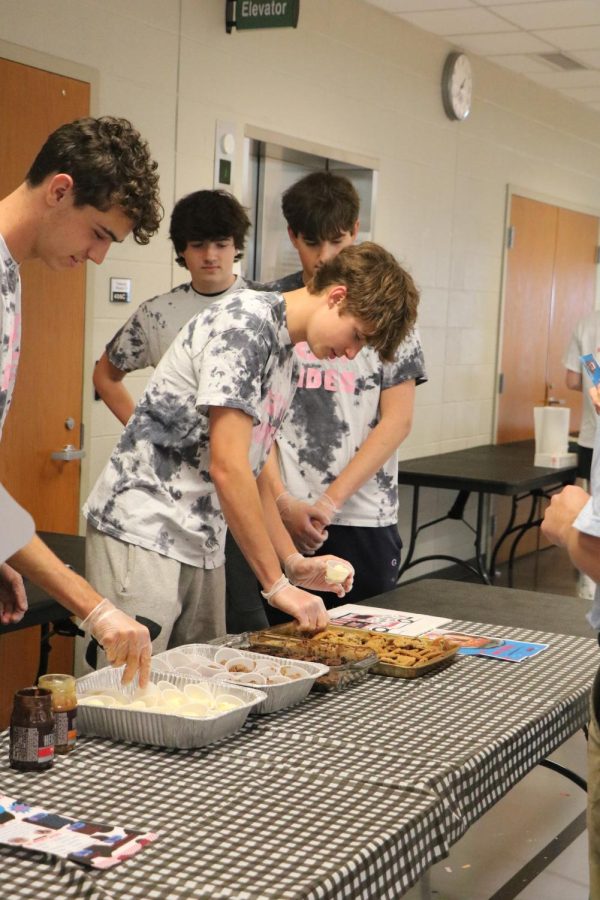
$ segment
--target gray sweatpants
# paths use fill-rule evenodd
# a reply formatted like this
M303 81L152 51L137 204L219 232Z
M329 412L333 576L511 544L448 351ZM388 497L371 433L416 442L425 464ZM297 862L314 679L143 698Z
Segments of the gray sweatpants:
M153 654L184 644L205 642L225 633L225 581L224 566L212 569L204 569L182 563L141 547L117 540L88 525L86 536L86 578L95 589L132 617L142 617L150 623L151 633L159 632L153 639ZM104 654L98 649L96 665L88 663L83 665L84 672L107 664Z

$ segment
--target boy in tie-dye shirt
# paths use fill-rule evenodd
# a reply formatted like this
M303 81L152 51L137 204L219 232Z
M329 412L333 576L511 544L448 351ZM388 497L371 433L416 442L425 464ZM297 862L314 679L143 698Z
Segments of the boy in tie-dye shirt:
M224 543L227 524L258 579L268 603L295 618L307 631L324 627L328 618L321 598L300 588L334 592L341 597L351 587L352 570L343 585L329 585L325 578L328 556L305 558L297 552L262 481L262 468L296 389L298 371L293 346L306 340L316 358L355 357L368 342L381 355L389 358L413 325L418 297L412 281L388 252L374 243L349 248L321 272L310 287L286 294L242 290L191 320L164 355L86 505L88 573L130 613L145 617L159 634L154 643L155 650L205 640L224 631Z

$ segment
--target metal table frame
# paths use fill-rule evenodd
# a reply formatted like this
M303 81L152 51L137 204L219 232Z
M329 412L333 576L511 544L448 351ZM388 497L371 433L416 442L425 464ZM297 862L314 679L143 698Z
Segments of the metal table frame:
M21 622L9 625L0 625L0 635L7 634L31 627L40 626L40 645L38 671L36 679L47 672L49 654L51 649L50 641L54 634L75 637L80 631L71 618L71 613L57 601L49 597L44 590L26 581L26 589L28 601L28 608ZM85 576L85 537L46 532L40 532L39 536L58 557L78 574Z
M400 461L398 473L399 484L411 485L413 489L410 538L405 558L399 569L399 577L421 563L439 560L456 564L476 575L487 585L493 582L497 554L505 541L512 537L508 561L509 586L512 586L514 558L520 541L529 530L540 525L543 518L538 514L540 499L550 497L552 493L575 481L577 465L561 468L533 466L534 444L531 440L498 445L488 445L417 459ZM474 533L474 563L450 554L430 554L415 557L417 539L424 530L447 520L460 521ZM511 497L511 513L507 525L493 546L489 566L487 560L485 517L489 496L494 494ZM454 501L446 514L419 525L420 489L424 487L458 491ZM471 492L477 494L476 526L472 526L463 515ZM531 503L525 521L515 525L520 503L527 501Z

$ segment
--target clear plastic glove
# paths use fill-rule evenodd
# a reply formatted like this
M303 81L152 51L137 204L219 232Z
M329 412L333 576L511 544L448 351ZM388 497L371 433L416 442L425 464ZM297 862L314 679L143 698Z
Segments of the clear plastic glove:
M329 616L321 598L316 595L311 594L291 585L287 577L283 574L269 591L261 591L262 595L270 605L283 611L292 616L297 622L300 630L312 633L324 630L329 622Z
M126 684L132 681L136 673L139 672L139 686L144 687L148 684L152 649L150 635L148 629L114 606L109 600L104 598L81 623L81 628L96 639L103 649L109 662L114 666L126 665L121 682Z
M313 503L307 500L300 500L294 497L286 491L281 494L275 499L282 519L297 548L302 552L314 551L320 548L328 536L326 528L331 522L336 511L336 506L328 495L323 494Z
M5 562L0 567L0 623L4 625L19 623L23 617L28 607L27 599L23 580L20 574Z
M284 564L286 576L292 584L319 591L327 591L335 593L339 598L343 598L353 587L354 570L351 564L337 556L327 555L307 558L296 552L287 557ZM341 582L335 582L328 578L328 565L333 562L348 569L349 575Z

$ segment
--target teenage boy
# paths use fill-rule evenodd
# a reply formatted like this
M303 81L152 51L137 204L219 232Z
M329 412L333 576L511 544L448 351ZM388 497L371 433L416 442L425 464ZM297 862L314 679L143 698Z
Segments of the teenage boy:
M276 451L267 468L280 515L300 552L343 554L355 568L354 587L345 600L355 603L392 589L396 585L402 544L398 530L397 449L411 429L416 384L426 381L422 348L415 328L408 330L392 358L384 362L370 346L354 357L316 359L307 343L299 343L295 349L300 367L297 391L277 437ZM316 172L301 178L282 195L282 208L291 241L298 252L303 270L269 286L278 290L285 283L308 283L328 260L353 243L358 231L359 197L347 178L327 172ZM273 622L281 617L269 611ZM327 604L336 605L337 597Z
M272 495L264 486L260 473L298 382L293 345L306 340L316 358L354 357L367 342L384 357L389 358L414 324L418 296L412 280L387 251L372 242L348 249L320 269L309 286L284 295L243 289L195 317L184 327L162 359L84 509L88 522L88 570L101 587L115 592L123 608L148 618L160 633L153 643L155 651L179 644L205 640L225 631L223 570L225 529L229 527L260 583L266 600L295 618L303 629L318 630L326 625L328 617L321 599L298 588L330 589L341 597L351 585L352 570L341 586L326 584L326 557L306 559L297 553L281 521Z
M570 484L557 494L553 495L544 515L542 530L546 538L556 545L566 549L573 564L595 582L596 589L588 619L591 626L600 634L600 429L596 429L591 471L591 495L578 486ZM588 763L587 822L590 878L589 893L590 900L600 900L600 668L594 680L590 701L590 720L587 751ZM595 386L588 391L596 410L600 412L600 391Z
M192 317L240 288L253 285L233 273L233 264L242 258L246 237L250 224L245 209L233 195L223 190L201 190L188 195L178 201L173 210L170 223L170 237L175 250L177 263L189 271L192 280L166 293L143 302L108 344L94 371L94 384L97 392L124 426L136 408L133 399L123 383L126 374L150 366L155 367L181 329ZM226 571L227 615L227 630L234 633L250 629L257 630L268 625L261 598L256 590L250 592L237 588L237 560L227 553Z
M40 259L55 271L90 261L101 264L112 242L121 242L132 232L137 243L146 244L158 228L162 210L159 200L157 165L150 156L146 142L127 120L104 116L98 119L86 118L62 126L49 136L33 163L24 182L0 202L0 433L12 398L20 351L20 263L28 259ZM108 661L116 665L127 663L123 681L130 681L139 668L141 684L147 682L151 647L148 629L120 611L56 558L36 535L0 568L0 621L19 621L26 609L26 600L21 576L25 576L63 604L70 612L84 620L80 626L104 646Z
M242 205L229 192L218 190L200 190L179 199L173 210L170 223L170 237L176 253L176 262L190 273L191 281L143 302L109 342L94 371L94 385L98 394L124 426L134 411L135 403L122 381L127 373L156 365L181 329L192 317L239 288L246 286L246 282L232 272L234 263L242 258L245 240L250 222Z

